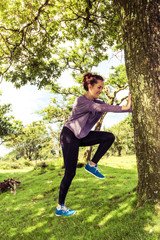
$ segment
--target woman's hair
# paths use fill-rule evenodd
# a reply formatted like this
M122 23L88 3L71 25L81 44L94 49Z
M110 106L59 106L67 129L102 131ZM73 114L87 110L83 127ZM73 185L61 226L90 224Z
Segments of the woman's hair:
M99 75L93 74L89 72L85 74L84 73L83 80L83 85L85 90L88 91L88 85L91 84L92 86L97 83L97 79L98 80L104 81L103 77L102 77Z

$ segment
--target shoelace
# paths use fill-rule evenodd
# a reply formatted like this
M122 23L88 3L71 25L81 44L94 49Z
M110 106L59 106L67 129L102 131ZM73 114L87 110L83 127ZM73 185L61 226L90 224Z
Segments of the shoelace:
M102 172L103 171L101 167L99 166L95 167L97 172L98 170L99 172L99 168Z
M69 212L69 208L65 207L67 206L62 206L62 210L67 211L65 212Z

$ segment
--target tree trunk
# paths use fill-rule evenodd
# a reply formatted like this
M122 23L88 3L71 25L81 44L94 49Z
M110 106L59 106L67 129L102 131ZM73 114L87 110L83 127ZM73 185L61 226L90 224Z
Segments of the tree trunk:
M118 149L118 155L120 158L122 149L120 146Z
M123 33L123 37L125 52L125 59L127 72L132 98L132 107L136 150L138 173L138 185L137 189L139 198L139 205L143 204L148 198L156 201L160 200L160 4L159 0L134 0L130 1L122 0L113 0L118 10L118 13L120 20Z
M87 148L83 156L83 157L87 163L88 162L91 160L92 146L91 146L87 147Z

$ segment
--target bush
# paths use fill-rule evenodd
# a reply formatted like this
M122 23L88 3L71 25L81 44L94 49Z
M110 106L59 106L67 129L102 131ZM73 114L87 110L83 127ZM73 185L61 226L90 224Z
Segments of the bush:
M48 163L44 162L41 162L37 164L36 165L34 168L34 170L39 170L39 169L43 170L47 169L48 170L54 170L55 168L54 164L52 163L54 162L46 162Z
M22 167L17 163L15 163L11 165L11 169L20 169Z
M5 162L4 161L0 163L0 169L7 170L11 169L10 164L11 163Z
M25 161L24 164L26 166L31 166L32 165L29 161Z

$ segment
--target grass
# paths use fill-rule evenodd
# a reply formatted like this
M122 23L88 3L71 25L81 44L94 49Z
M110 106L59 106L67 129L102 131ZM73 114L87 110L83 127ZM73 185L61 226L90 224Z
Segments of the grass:
M21 184L17 189L16 195L11 194L9 191L0 195L0 200L1 204L0 211L0 240L11 240L9 239L18 240L95 240L156 240L160 239L160 219L154 212L154 206L150 203L146 203L143 207L136 209L136 205L137 199L136 195L133 191L137 184L137 174L135 156L127 156L123 157L119 157L103 158L100 163L102 169L102 173L106 176L106 180L100 180L89 174L83 168L77 169L77 174L73 181L66 200L66 205L71 208L77 211L76 215L69 217L55 217L55 208L57 204L59 185L63 175L62 162L58 165L58 161L54 163L55 167L44 171L40 169L34 170L30 168L11 170L0 170L0 182L10 177L14 177L16 180L20 180Z

